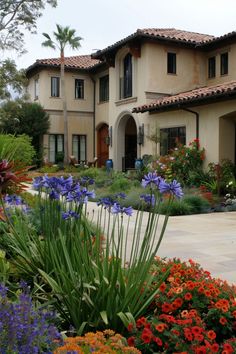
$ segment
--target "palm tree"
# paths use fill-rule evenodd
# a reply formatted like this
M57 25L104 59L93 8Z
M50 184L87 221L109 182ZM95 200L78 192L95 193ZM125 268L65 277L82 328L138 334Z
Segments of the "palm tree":
M64 129L64 163L67 164L68 162L68 124L67 109L67 105L65 89L65 62L64 51L66 46L69 45L73 49L78 49L80 46L80 42L82 38L75 35L75 30L68 27L63 27L57 24L57 31L53 33L55 40L52 40L50 36L46 33L43 33L43 36L47 38L42 44L42 46L49 47L55 50L58 49L60 50L60 61L61 83L61 94L63 105Z

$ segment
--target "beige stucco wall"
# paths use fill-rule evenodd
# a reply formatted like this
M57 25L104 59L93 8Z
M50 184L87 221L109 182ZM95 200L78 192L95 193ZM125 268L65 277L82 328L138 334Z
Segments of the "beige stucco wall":
M236 54L236 44L231 44L231 45L219 48L213 51L209 52L205 54L206 58L206 79L207 77L206 83L208 86L211 85L221 84L236 79L236 60L235 62ZM228 52L228 70L229 70L227 75L220 75L220 54L227 52ZM216 58L216 77L214 78L209 79L208 76L208 58L212 57L215 56Z

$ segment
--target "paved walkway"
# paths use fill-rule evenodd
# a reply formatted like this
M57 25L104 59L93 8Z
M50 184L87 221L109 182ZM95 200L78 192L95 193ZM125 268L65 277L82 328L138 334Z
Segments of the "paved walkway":
M165 257L172 258L176 257L186 261L190 258L199 263L205 269L211 272L212 276L223 279L236 284L236 212L229 212L227 213L216 213L185 216L170 217L168 223L166 231L161 245L158 252L159 257ZM88 203L88 211L90 212L97 209L94 203ZM148 213L144 213L142 228L145 229ZM130 225L131 231L134 226L135 216L132 215Z

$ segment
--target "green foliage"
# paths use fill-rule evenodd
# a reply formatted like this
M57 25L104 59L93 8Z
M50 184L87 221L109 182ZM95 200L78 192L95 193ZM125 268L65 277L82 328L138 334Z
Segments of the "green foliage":
M23 166L28 166L32 164L32 161L35 155L35 151L32 145L31 144L31 139L29 136L25 135L20 135L16 137L12 135L10 135L0 134L0 159L6 159L14 162Z
M57 5L57 0L23 0L19 1L11 0L1 0L0 5L0 48L9 50L10 49L16 50L21 53L23 52L24 40L24 29L32 33L35 33L37 19L42 15L42 11L45 7L47 3L48 4L54 7Z
M33 162L37 164L41 162L43 153L42 148L42 141L43 135L47 133L50 126L49 115L46 113L41 105L37 103L33 103L25 102L21 100L14 101L8 101L1 107L0 112L1 119L0 128L5 133L10 134L14 134L18 135L25 134L31 137L32 143L37 155L35 156L36 160Z
M39 170L40 173L45 173L45 174L49 173L49 174L58 172L59 170L59 166L55 165L57 166L52 165L54 166L46 166L46 165L42 167Z
M210 204L207 200L202 197L198 195L186 195L180 200L174 200L172 204L168 207L168 202L169 201L165 200L160 204L160 213L163 214L170 213L168 214L172 216L185 215L195 214L208 212L210 208Z
M204 198L198 195L186 195L182 200L183 202L191 206L191 213L194 214L203 213L209 211L210 207L210 203Z
M7 59L6 60L0 61L0 99L4 99L8 98L8 100L11 96L11 93L9 89L10 88L14 90L16 92L20 94L27 83L27 81L24 70L18 70L16 64L13 60ZM1 43L1 38L0 41Z
M189 215L192 214L192 209L191 205L181 200L174 200L170 206L169 207L168 201L164 201L164 202L160 204L159 212L162 214L167 215L167 214L171 216L185 215Z
M115 177L112 184L111 185L109 189L110 191L114 193L114 192L127 191L129 190L131 186L130 182L126 177L122 176L118 177Z
M88 177L94 179L98 176L99 176L100 172L98 168L94 167L90 167L92 168L82 168L79 172L80 177Z

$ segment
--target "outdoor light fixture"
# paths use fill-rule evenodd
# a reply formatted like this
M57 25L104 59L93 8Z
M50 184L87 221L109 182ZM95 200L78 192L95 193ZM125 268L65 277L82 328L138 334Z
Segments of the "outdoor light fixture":
M140 127L139 125L137 137L137 141L138 145L143 145L144 141L144 125L143 123Z

